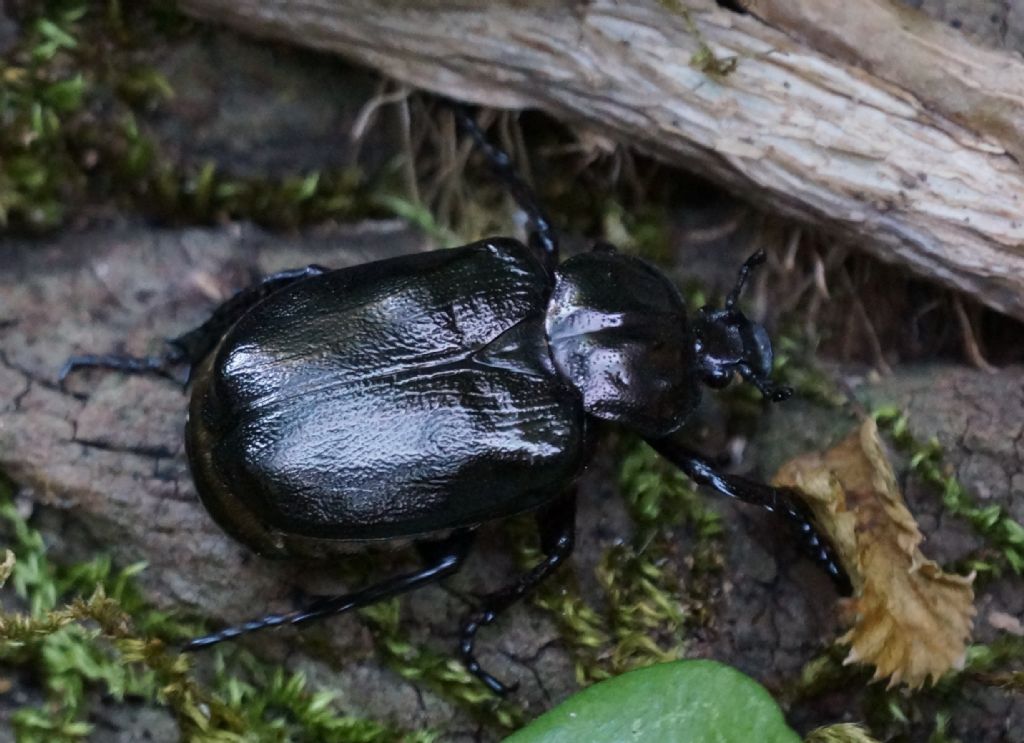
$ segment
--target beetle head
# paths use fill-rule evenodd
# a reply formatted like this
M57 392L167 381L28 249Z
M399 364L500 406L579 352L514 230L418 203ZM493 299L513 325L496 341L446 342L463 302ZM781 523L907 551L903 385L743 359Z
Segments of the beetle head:
M697 361L704 383L713 388L723 388L731 382L736 372L759 389L764 396L774 402L787 399L792 393L791 388L774 386L770 380L773 362L773 352L770 339L763 325L751 321L737 307L738 298L751 271L765 260L764 251L758 251L742 265L736 285L730 293L723 309L701 308L694 324Z

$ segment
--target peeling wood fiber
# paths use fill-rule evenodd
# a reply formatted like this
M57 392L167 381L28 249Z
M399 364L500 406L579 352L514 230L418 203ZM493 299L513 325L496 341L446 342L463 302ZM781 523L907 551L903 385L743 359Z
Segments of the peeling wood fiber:
M345 0L183 0L189 13L254 33L342 54L407 83L464 100L499 107L536 107L581 126L591 127L669 162L703 174L754 202L817 227L881 258L968 293L992 307L1024 320L1024 171L1014 153L1022 153L1019 111L1013 125L962 116L966 98L936 109L927 89L935 80L924 73L910 80L893 73L885 56L863 68L823 43L825 52L750 15L739 15L702 0L686 10L653 0L613 0L493 3L483 0ZM934 23L917 16L903 32L928 54L878 26L859 25L880 36L877 44L900 43L924 65L961 62L961 87L983 89L986 81L1020 68L1020 57L975 47L963 39L931 44ZM703 39L719 58L737 57L738 67L727 76L708 74L693 63ZM1001 82L998 92L1012 102L1016 81ZM852 29L833 24L831 37L843 40ZM847 22L842 13L829 23Z

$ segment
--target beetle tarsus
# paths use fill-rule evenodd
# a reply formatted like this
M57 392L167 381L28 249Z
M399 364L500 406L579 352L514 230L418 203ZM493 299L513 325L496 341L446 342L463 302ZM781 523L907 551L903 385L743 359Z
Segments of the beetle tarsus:
M563 496L549 506L538 512L536 519L541 541L541 548L545 558L510 586L484 597L482 601L482 608L469 617L462 625L459 648L462 660L466 668L496 694L502 696L516 689L518 685L506 685L481 668L475 656L474 648L476 636L479 629L494 622L498 615L531 592L557 569L570 555L574 547L575 519L575 496Z
M786 386L776 386L769 380L755 373L748 364L739 364L738 368L742 377L756 387L763 396L763 397L771 402L782 402L790 398L793 393L792 387Z
M86 354L69 357L58 373L58 381L62 386L71 374L81 369L94 368L113 370L133 374L152 373L170 379L174 379L172 368L183 360L176 350L172 349L162 356L135 357L130 355L108 354Z
M721 473L708 461L669 438L648 440L649 444L664 457L676 465L691 479L699 485L709 486L721 494L741 500L779 514L787 520L797 537L801 550L821 566L830 577L842 595L849 595L851 591L850 579L841 564L831 543L817 531L810 511L794 493L787 489L774 487L738 476Z
M300 280L324 273L329 269L316 265L310 265L300 269L287 270L266 276L254 285L240 291L217 307L204 323L190 331L166 341L169 347L163 355L142 357L114 354L85 354L70 357L59 371L58 382L62 385L70 374L82 368L97 368L135 374L152 373L187 386L196 367L218 344L225 333L243 314L274 292ZM183 364L189 365L183 380L175 376L173 368Z
M473 648L476 634L480 626L490 624L497 615L493 612L480 612L465 622L462 628L459 648L461 657L464 665L468 671L482 682L496 695L502 697L515 691L518 687L518 682L511 684L505 684L483 669L475 657Z

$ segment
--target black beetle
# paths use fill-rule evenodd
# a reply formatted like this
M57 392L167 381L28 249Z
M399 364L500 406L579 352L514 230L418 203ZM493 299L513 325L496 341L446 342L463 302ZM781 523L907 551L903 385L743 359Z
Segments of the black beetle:
M773 401L789 395L769 382L773 351L766 331L737 309L738 296L751 269L764 259L760 251L745 263L723 310L704 309L689 324L678 289L656 267L604 245L559 264L555 232L504 152L491 145L466 110L455 114L530 219L528 245L505 237L333 271L316 266L275 274L226 301L199 327L169 342L171 350L163 357L72 356L60 374L86 366L166 373L173 364L187 363L193 387L185 436L188 458L199 496L223 530L262 555L313 556L328 544L413 538L424 560L424 567L348 595L318 598L303 610L265 617L191 641L186 649L197 649L264 627L295 624L361 607L447 577L461 567L478 525L525 511L536 511L544 560L509 586L487 596L462 626L460 654L468 669L499 695L508 690L473 657L476 632L553 572L573 550L575 503L567 491L589 458L596 419L618 423L638 433L696 482L786 516L804 547L845 590L847 578L801 502L785 491L723 473L672 438L698 405L702 384L722 388L738 373Z

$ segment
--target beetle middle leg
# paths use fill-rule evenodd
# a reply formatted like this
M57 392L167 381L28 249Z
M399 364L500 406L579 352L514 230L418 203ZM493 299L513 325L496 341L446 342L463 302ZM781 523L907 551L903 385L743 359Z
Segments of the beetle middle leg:
M391 578L352 593L339 596L319 597L304 608L282 614L272 614L201 637L192 640L184 646L183 651L195 651L255 631L275 626L303 624L311 621L365 607L449 577L459 569L467 556L473 541L473 531L460 528L442 540L417 542L417 547L426 565L416 571Z
M499 696L505 695L511 689L483 669L475 657L474 646L477 633L480 627L493 623L499 614L532 591L569 557L574 547L575 517L575 496L569 495L560 498L552 504L538 512L536 517L544 560L522 576L512 585L483 597L480 609L467 618L462 627L459 649L461 657L467 669Z
M656 451L684 471L686 475L699 485L708 485L720 493L780 514L788 521L804 552L824 568L842 595L849 595L852 590L849 577L839 562L832 546L815 528L810 510L790 490L774 487L738 476L721 473L708 461L670 438L646 440Z
M327 269L317 265L312 265L299 269L287 270L266 276L257 283L238 292L215 309L208 320L196 328L168 341L168 349L163 355L143 357L115 354L91 354L71 356L59 372L58 379L62 383L70 373L83 368L100 368L128 373L154 373L174 380L171 370L179 364L189 364L189 374L213 349L230 327L247 311L272 293L303 279L324 273Z

